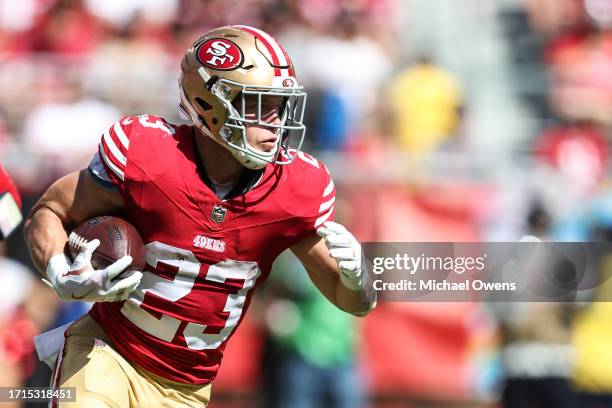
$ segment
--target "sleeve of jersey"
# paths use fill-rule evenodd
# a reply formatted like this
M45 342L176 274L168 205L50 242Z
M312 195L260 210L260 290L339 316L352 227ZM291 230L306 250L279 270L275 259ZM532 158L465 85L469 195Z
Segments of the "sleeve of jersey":
M129 127L134 119L128 117L116 122L104 133L99 144L99 148L98 152L109 180L117 187L121 189L125 181L125 175L128 159L128 151L130 143L129 136Z
M322 173L322 179L321 188L316 198L318 205L312 216L307 218L307 226L308 230L314 232L327 221L334 221L334 208L336 191L334 183L326 167L321 164L324 170Z
M15 185L7 172L4 167L0 163L0 195L5 193L9 193L13 198L19 207L20 209L22 206L21 197Z

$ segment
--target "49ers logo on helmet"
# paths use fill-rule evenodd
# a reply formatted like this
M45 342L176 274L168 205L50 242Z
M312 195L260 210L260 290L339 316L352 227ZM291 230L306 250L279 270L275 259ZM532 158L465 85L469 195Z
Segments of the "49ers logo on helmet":
M219 70L231 70L240 66L243 59L243 55L241 50L236 44L229 40L220 38L216 38L205 41L201 44L197 51L197 56L200 62L209 68Z

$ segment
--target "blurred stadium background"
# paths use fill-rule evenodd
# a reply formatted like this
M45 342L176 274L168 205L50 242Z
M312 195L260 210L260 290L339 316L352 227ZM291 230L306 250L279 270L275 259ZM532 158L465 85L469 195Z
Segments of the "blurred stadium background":
M551 240L612 240L612 198L609 187L608 149L612 125L612 0L0 0L0 158L20 187L27 211L53 179L87 164L104 129L124 114L152 113L179 122L177 79L181 54L198 35L217 25L237 23L261 27L277 37L295 61L298 78L309 92L307 150L326 162L338 186L337 220L348 225L361 241L512 241L530 232ZM612 407L612 353L606 343L612 338L612 312L607 303L567 304L518 304L501 307L478 304L384 304L362 321L335 312L314 291L293 259L288 255L277 263L276 272L230 344L218 379L214 382L212 408L233 407ZM38 283L19 233L4 247L0 265L0 386L47 384L50 370L35 362L30 336L76 318L87 306L61 303ZM315 405L301 405L317 395Z

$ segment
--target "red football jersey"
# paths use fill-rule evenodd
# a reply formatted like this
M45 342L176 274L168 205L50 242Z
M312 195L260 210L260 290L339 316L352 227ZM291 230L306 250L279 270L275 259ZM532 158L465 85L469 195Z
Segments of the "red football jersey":
M195 138L198 131L192 126L171 124L158 117L144 115L125 118L114 124L102 137L99 153L109 177L123 196L126 207L126 218L139 230L146 245L146 268L140 287L124 302L96 303L90 313L103 328L121 354L134 363L164 378L182 383L201 384L212 381L218 370L227 342L243 318L255 288L267 278L274 260L284 250L313 233L323 222L333 219L335 190L334 185L324 165L307 154L300 153L293 163L285 166L269 164L258 181L247 193L222 201L203 180L199 171Z
M22 203L20 195L14 183L4 167L0 163L0 194L8 192L10 193L17 204L21 208Z

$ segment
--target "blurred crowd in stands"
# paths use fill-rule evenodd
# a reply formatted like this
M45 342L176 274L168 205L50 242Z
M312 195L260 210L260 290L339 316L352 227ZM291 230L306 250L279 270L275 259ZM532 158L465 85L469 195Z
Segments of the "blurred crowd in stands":
M209 28L225 24L255 25L275 35L293 58L298 78L309 93L307 150L324 160L338 185L337 217L363 241L513 241L530 232L547 240L612 241L612 200L608 154L612 125L612 0L0 0L0 159L20 187L26 211L49 184L63 174L87 166L102 132L121 115L151 113L177 121L179 59L192 41ZM612 310L603 303L574 306L528 304L493 310L483 304L383 304L362 323L333 313L305 281L286 278L299 267L288 257L278 263L280 279L274 279L231 345L214 392L212 407L233 406L236 395L251 395L261 387L262 407L324 407L358 407L397 402L405 406L497 406L500 400L507 407L612 407L612 362L606 342L612 337ZM22 298L0 304L0 366L13 367L17 374L9 383L43 384L49 371L34 365L27 336L77 317L85 308L58 303L53 296L37 296L37 307L29 307L30 290L46 291L33 280L27 253L19 236L12 236L5 254L27 266L0 263L2 276L12 272L15 287L23 287ZM4 313L8 308L31 311L25 314Z

